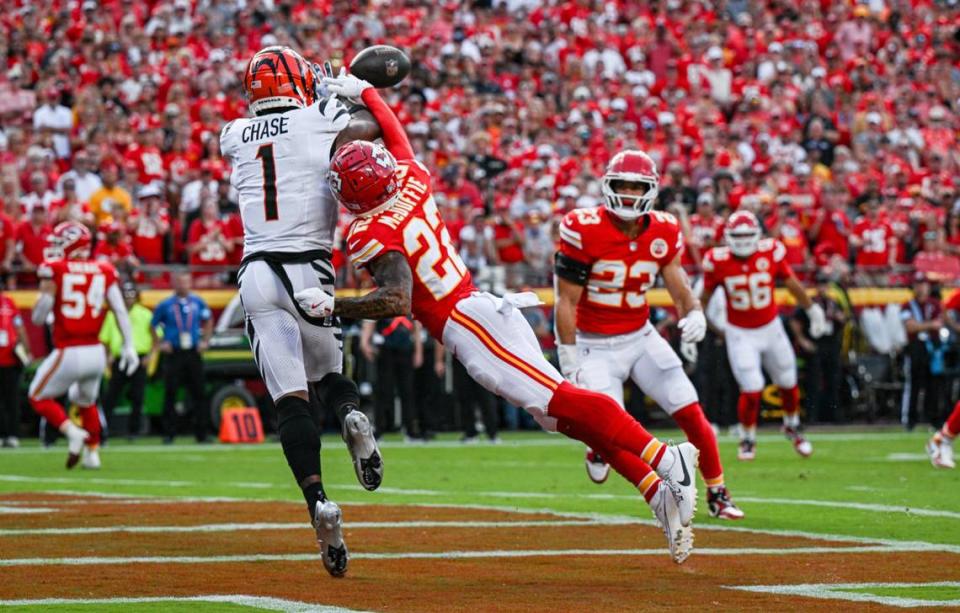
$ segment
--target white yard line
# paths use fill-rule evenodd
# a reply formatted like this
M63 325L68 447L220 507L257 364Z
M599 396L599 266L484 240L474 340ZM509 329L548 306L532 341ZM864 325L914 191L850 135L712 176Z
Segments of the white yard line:
M868 583L818 584L734 586L723 586L728 589L732 589L757 593L796 596L824 599L842 600L856 602L871 602L889 606L905 608L922 607L960 607L960 600L932 600L903 597L881 596L868 593L842 591L846 589L936 587L960 587L960 582L950 581L925 583Z
M960 519L960 512L932 509L916 508L904 505L890 505L844 501L832 501L779 498L753 497L738 497L737 502L746 503L811 506L833 508L854 509L862 511L881 513L901 513L923 517L934 517L954 519Z
M24 506L0 506L0 515L17 514L42 514L55 512L55 509L51 508Z
M8 474L0 474L0 481L7 482L75 484L82 483L90 483L102 485L123 485L142 486L140 485L178 488L183 487L191 487L208 483L203 481L169 480L150 480L113 478L77 477L44 477ZM268 489L281 486L277 484L265 482L223 482L215 480L208 482L235 487L259 489Z
M319 555L314 553L298 554L259 554L216 556L164 556L25 558L0 559L0 567L27 566L80 566L146 564L197 564L300 561L315 561ZM644 549L582 549L526 550L453 551L431 552L360 552L351 554L351 559L456 559L607 556L642 556L665 555L665 549L659 548ZM780 556L791 555L881 554L919 551L911 546L892 547L883 545L869 546L854 547L699 548L694 551L697 556L733 556L756 555Z
M177 526L114 526L51 528L0 529L0 536L49 536L124 533L202 533L295 530L312 530L307 522L287 523L256 523L226 523ZM573 520L532 520L526 521L389 521L349 522L344 525L347 530L374 529L466 528L502 528L615 526L630 523L617 520L607 521Z
M83 606L156 603L227 603L283 613L354 613L359 610L303 602L277 598L240 595L210 595L186 597L178 596L161 597L126 597L82 599L48 598L42 599L0 600L0 607L7 606L15 607L32 606L79 605Z

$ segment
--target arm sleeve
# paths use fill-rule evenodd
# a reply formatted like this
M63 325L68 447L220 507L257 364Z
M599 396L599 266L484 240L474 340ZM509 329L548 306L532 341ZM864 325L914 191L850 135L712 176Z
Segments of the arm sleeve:
M107 301L116 319L117 326L122 336L124 346L133 346L133 337L131 325L128 313L120 290L116 283L112 283L107 291Z
M371 87L362 92L361 97L380 126L382 131L384 144L397 160L414 159L414 153L403 127L394 113L384 102L375 88Z
M34 325L41 326L44 324L54 304L54 295L42 291L31 313L31 320Z

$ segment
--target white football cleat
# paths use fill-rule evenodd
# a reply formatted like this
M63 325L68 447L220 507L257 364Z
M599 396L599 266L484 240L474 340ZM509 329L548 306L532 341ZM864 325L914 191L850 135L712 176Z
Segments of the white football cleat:
M66 467L70 469L76 466L80 459L81 454L85 447L85 442L89 435L87 431L68 420L66 421L63 433L67 439L68 447L68 457L66 463Z
M656 471L675 497L679 511L681 524L685 526L689 526L695 513L697 501L696 472L699 461L699 451L691 442L686 442L679 445L670 445L665 451Z
M693 549L693 532L692 527L683 525L681 521L680 512L675 495L667 483L662 481L659 488L650 501L650 505L658 525L663 531L666 537L671 557L678 564L682 564L689 556Z
M338 504L329 501L318 501L315 508L313 524L316 532L317 542L320 549L322 561L327 571L334 577L341 577L346 573L349 556L342 535L342 515Z
M813 452L812 444L804 437L800 428L788 427L784 427L783 431L787 439L791 441L796 452L802 457L806 458L811 456Z
M586 448L585 463L586 469L589 477L594 483L601 484L607 480L610 470L610 466L605 462L600 454L588 447Z
M368 491L376 490L382 483L384 466L373 430L366 415L358 410L351 410L344 419L342 436L352 456L356 475L361 485Z
M92 448L88 446L85 446L82 452L81 467L85 469L90 469L97 470L101 468L101 463L98 448Z
M756 453L756 445L755 441L747 439L742 439L739 444L738 449L737 459L741 461L751 461L755 459Z
M945 438L937 433L928 442L926 446L926 450L930 458L932 465L937 468L951 469L955 468L954 453L951 440Z

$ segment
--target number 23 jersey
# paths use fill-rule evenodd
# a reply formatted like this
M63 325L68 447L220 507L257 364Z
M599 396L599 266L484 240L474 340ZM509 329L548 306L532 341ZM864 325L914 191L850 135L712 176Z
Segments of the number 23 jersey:
M39 278L53 281L56 286L53 312L53 345L57 348L98 344L100 331L108 308L106 297L107 290L117 282L117 272L113 265L105 261L69 260L50 260L42 263L36 272Z
M703 259L704 292L713 292L718 286L723 287L726 297L728 323L741 328L759 328L773 321L779 315L775 297L776 281L794 276L794 272L786 260L786 248L778 239L760 239L756 253L747 258L736 258L727 247L717 247L709 251Z
M414 314L435 338L440 339L447 320L457 302L477 290L465 265L457 253L432 196L430 175L426 168L417 160L400 160L396 166L400 180L400 192L396 203L387 210L370 217L356 219L349 228L347 239L348 258L358 270L367 267L378 258L392 251L402 254L408 263L413 275L412 309Z
M334 141L350 120L349 111L336 97L322 99L310 106L285 112L238 119L224 126L220 138L222 155L232 164L231 184L237 190L244 233L244 256L259 252L288 252L299 253L312 250L332 251L338 206L328 187L326 179Z
M566 214L560 226L560 254L589 267L589 274L584 291L577 305L576 326L579 331L596 334L615 335L630 333L643 327L649 321L649 309L645 293L655 282L660 269L668 264L682 251L683 241L678 222L673 215L663 212L650 212L637 223L643 224L641 233L632 239L618 229L606 209L598 207L573 210Z

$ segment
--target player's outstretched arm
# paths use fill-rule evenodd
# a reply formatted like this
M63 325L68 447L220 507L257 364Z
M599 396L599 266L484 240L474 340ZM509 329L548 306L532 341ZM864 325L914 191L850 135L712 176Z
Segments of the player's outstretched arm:
M364 90L361 97L380 126L384 144L397 160L403 160L414 159L414 152L404 129L398 118L380 96L375 88L371 87Z
M116 320L117 326L121 333L123 341L119 364L120 369L129 376L133 374L139 366L139 357L134 347L132 329L127 309L121 293L116 283L112 283L108 289L106 295L107 301Z
M390 251L367 265L377 284L377 288L364 296L356 298L341 298L336 301L333 315L350 319L378 319L406 315L411 312L413 278L411 270L405 258L398 252Z
M663 268L661 273L667 290L678 310L678 315L682 318L686 317L689 312L696 310L702 310L701 303L693 294L688 277L681 264L681 259L678 254L674 259Z
M39 295L31 313L31 320L34 325L41 326L45 323L48 316L54 305L55 300L56 286L55 282L50 279L41 279L39 286Z
M813 302L806 292L806 290L795 276L787 276L784 282L786 287L800 307L808 311L813 306Z

